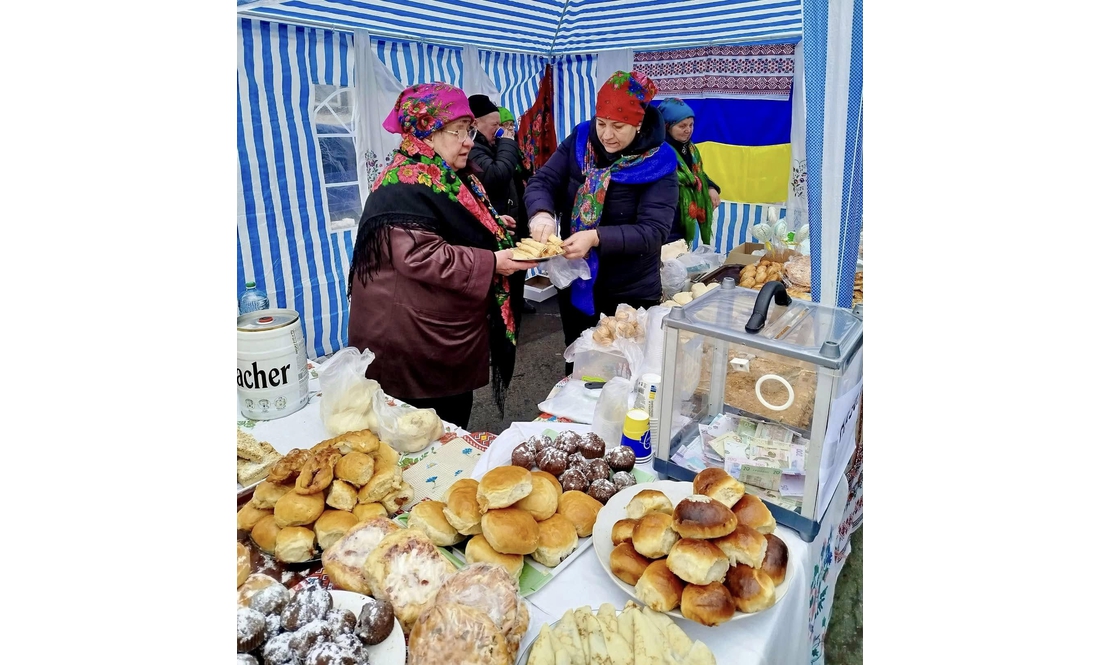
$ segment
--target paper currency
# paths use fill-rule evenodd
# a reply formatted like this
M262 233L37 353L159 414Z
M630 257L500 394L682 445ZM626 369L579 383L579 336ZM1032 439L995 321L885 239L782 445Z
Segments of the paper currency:
M742 465L739 470L739 480L743 483L779 492L781 483L782 474L780 469L770 468L751 465Z
M750 485L746 485L746 492L752 494L773 504L792 511L797 512L801 510L801 500L795 497L784 497L777 491L760 488Z
M768 440L787 444L791 443L796 435L796 433L788 428L778 424L762 422L758 424L754 436L758 439Z
M782 497L803 497L805 485L805 476L788 474L785 473L781 475L778 491Z

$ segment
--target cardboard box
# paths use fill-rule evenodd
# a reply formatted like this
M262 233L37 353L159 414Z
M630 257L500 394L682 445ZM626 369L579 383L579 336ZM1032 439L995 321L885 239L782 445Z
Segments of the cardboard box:
M752 255L752 251L764 250L765 246L761 243L756 243L746 242L732 249L728 255L724 265L752 265L758 263L761 257Z
M525 281L524 295L525 299L537 302L542 302L554 296L557 292L557 290L550 281L548 277L541 275L537 275Z

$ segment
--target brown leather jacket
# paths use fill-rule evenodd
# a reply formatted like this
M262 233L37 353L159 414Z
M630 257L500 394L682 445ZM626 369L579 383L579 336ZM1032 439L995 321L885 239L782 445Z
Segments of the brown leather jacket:
M367 370L367 376L378 381L386 393L397 398L414 399L446 397L477 389L489 383L489 315L491 282L495 272L495 256L490 250L450 245L437 235L426 231L389 229L393 259L384 251L382 266L369 282L358 281L352 287L349 323L349 344L362 350L368 347L377 357Z

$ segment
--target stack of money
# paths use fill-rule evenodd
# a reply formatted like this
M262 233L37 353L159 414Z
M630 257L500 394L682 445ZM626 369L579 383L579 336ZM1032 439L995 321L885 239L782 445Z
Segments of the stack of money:
M801 496L804 484L806 445L804 440L790 429L773 423L757 423L752 434L747 433L747 426L742 433L731 432L719 437L724 453L724 469L732 476L744 483L768 491L779 492L785 496Z

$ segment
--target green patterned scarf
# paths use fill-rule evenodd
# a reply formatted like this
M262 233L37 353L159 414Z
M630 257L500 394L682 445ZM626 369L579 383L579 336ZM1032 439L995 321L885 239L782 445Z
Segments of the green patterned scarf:
M694 240L697 226L701 227L701 244L710 244L712 240L713 207L710 200L709 189L709 180L703 170L701 156L695 144L690 142L686 144L692 154L693 164L689 167L678 149L676 152L678 164L677 173L679 188L679 208L680 218L678 222L685 239L689 244Z

